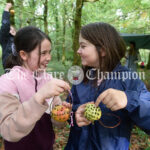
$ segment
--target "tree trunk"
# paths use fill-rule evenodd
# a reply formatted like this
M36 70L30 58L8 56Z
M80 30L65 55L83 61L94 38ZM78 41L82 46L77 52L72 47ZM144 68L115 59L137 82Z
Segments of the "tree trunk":
M36 19L35 15L36 1L35 0L31 0L30 2L29 0L30 11L25 15L29 15L29 16L26 20L26 22L27 24L32 26L36 26ZM31 19L31 17L32 17L32 18Z
M19 28L22 28L23 26L23 15L21 7L22 9L23 7L23 1L22 0L18 0L19 5L17 6L21 9L19 9L19 13L20 15L18 17L19 22L18 20L19 24L18 22L19 25Z
M57 7L59 3L59 0L55 0L55 2L53 6L54 10L54 14L56 26L55 42L55 46L57 54L57 59L59 62L60 58L60 46L59 33L60 26L59 25L59 13L57 12L59 12Z
M36 21L35 12L36 2L37 1L33 0L31 2L32 6L31 4L32 9L33 17L31 20L31 23L30 24L34 26L36 26Z
M79 48L79 44L78 39L79 41L79 35L81 27L81 19L82 13L83 1L85 0L76 0L76 8L74 22L74 27L73 42L73 48L74 52L73 65L79 65L81 60L80 59L80 58L77 54L77 49Z
M12 15L11 13L10 20L10 24L14 26L15 26L15 16L14 18L15 14ZM14 10L14 1L12 0L7 0L7 3L12 3L13 7L12 6L11 10Z
M64 6L63 12L64 10L63 15L63 40L62 43L63 41L62 45L63 43L62 48L62 62L64 65L65 59L65 42L66 28L66 8L65 1L63 1L64 5L63 8Z
M48 23L47 19L48 7L48 0L45 0L44 5L44 29L46 34L48 35Z

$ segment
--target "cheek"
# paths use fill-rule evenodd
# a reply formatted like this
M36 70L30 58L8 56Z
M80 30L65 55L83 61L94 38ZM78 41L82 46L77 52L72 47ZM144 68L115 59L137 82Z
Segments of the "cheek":
M93 58L96 62L99 61L99 57L97 53L97 51L94 56L93 57Z
M32 64L32 67L37 67L38 66L39 58L37 57L31 57L33 58L28 61L31 66Z
M97 53L93 53L93 54L87 56L86 58L87 62L89 62L91 64L97 64L95 63L99 62L99 58Z
M37 61L28 61L28 65L32 67L33 68L37 67L38 63Z
M40 59L40 63L44 62L46 58L43 56L41 56Z

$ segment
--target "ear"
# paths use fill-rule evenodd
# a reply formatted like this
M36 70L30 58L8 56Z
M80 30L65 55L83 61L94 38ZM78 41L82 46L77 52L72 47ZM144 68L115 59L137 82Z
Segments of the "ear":
M21 50L20 51L19 53L21 58L23 61L26 61L28 57L28 55L25 51Z

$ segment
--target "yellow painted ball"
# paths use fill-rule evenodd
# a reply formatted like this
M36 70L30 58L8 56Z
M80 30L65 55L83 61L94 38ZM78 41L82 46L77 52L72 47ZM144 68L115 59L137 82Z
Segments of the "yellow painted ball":
M99 120L100 119L102 114L101 111L100 107L96 107L95 104L87 104L85 108L84 116L90 121L94 122L95 120Z

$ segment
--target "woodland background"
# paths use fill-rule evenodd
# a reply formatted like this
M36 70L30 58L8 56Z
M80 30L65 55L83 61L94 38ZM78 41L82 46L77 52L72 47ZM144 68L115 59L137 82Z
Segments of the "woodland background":
M80 65L80 60L76 52L79 46L78 43L78 38L81 26L93 22L100 22L98 21L109 23L115 27L120 33L125 33L150 34L150 0L22 0L0 0L0 14L2 14L3 10L7 1L13 3L15 14L11 16L11 23L15 26L17 30L25 26L30 25L37 26L51 37L52 41L52 60L49 65L49 69L52 71L62 71L66 73L68 69L73 65ZM150 136L146 135L143 131L136 127L135 127L132 133L131 143L130 150L150 150ZM147 79L143 80L150 91L150 50L145 50L141 49L140 52L141 60L138 62L144 61L146 68L141 70L139 66L137 71L144 71ZM66 144L69 132L69 125L66 125L66 127L62 129L55 129L56 135L56 142L54 146L54 150L62 150ZM0 61L0 74L3 74L3 70L1 64L1 59ZM1 141L1 150L3 149L2 138ZM1 47L0 49L0 60L1 58ZM0 15L0 21L2 16ZM121 61L124 63L124 60ZM65 96L62 97L65 99Z

